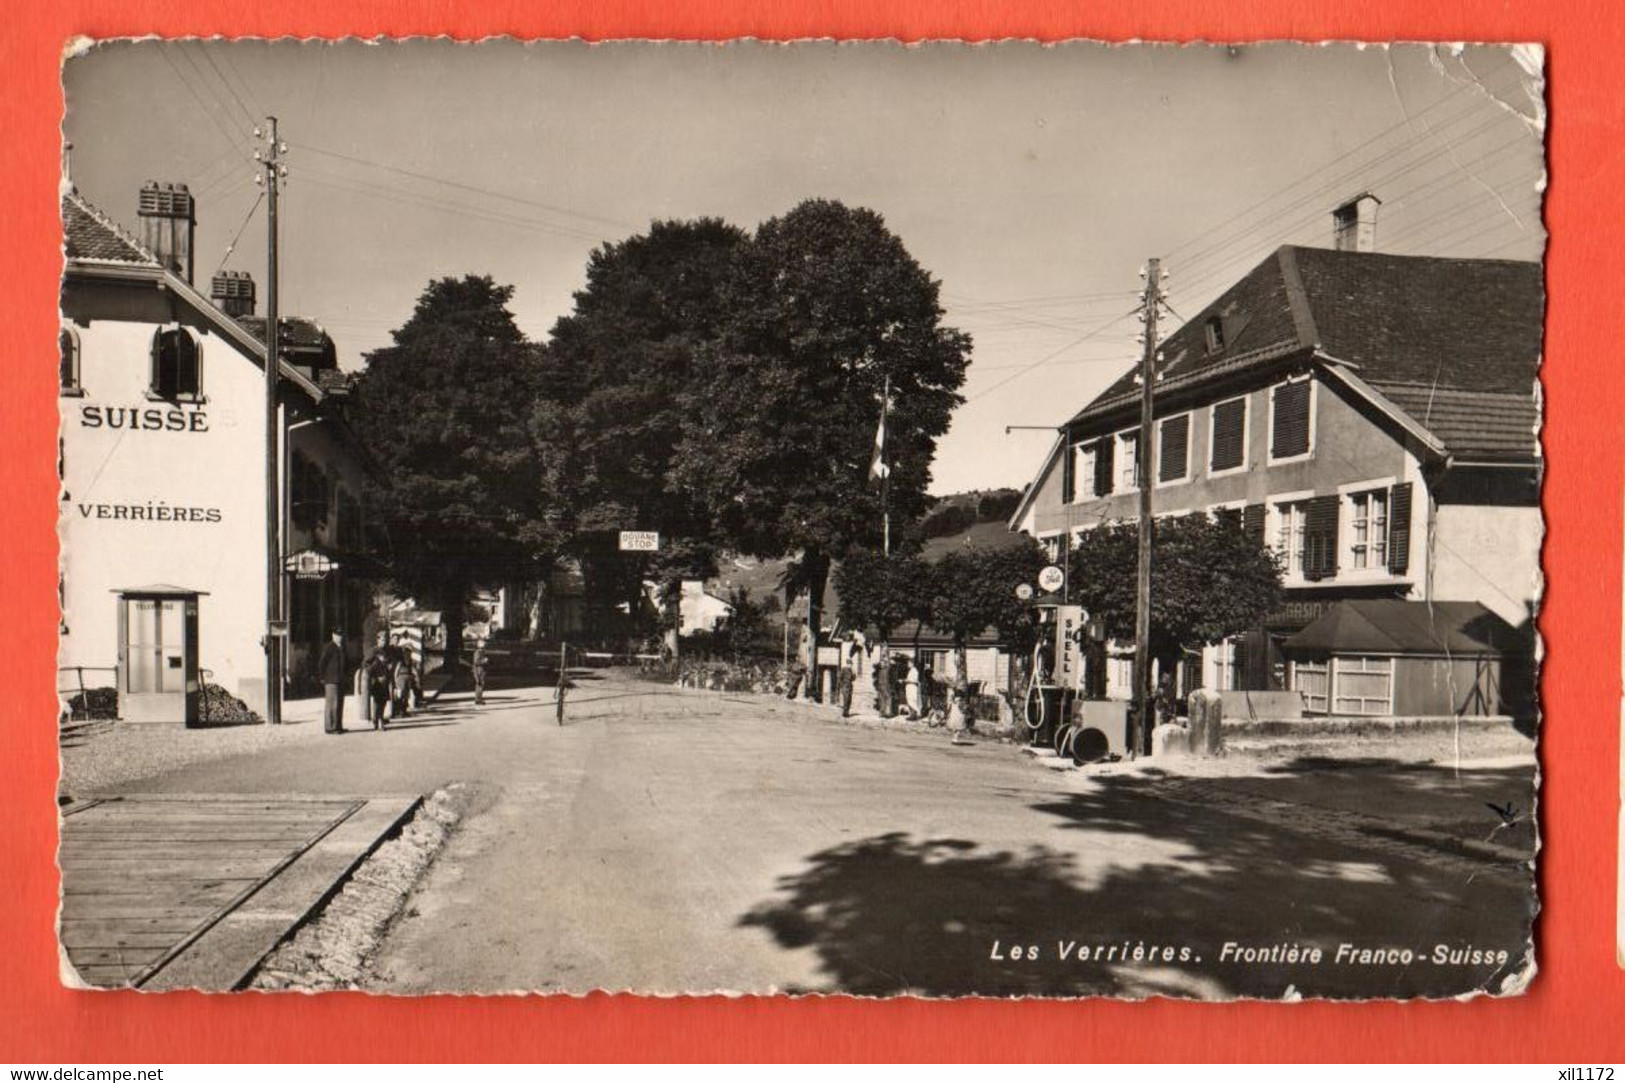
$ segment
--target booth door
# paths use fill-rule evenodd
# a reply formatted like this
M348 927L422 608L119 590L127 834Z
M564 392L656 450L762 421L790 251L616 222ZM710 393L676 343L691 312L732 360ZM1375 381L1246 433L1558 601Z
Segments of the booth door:
M184 600L179 598L129 598L124 601L127 608L125 624L127 639L125 655L127 661L125 691L132 694L178 693L186 690L188 675L185 664L184 635Z

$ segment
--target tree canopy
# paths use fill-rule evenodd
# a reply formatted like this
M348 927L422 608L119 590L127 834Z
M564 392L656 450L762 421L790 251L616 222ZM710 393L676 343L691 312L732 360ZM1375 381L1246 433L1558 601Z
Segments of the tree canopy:
M706 509L722 536L739 550L768 557L800 552L807 569L812 622L830 563L855 545L878 546L881 533L880 494L867 475L884 387L890 380L892 403L887 446L892 514L901 520L916 518L926 507L932 456L960 396L970 345L968 336L943 325L938 283L917 263L877 213L827 200L810 200L760 226L739 253L724 297L728 315L683 395L683 437L674 463L676 481Z
M383 524L397 581L405 589L459 614L469 589L533 575L540 559L559 539L546 528L526 412L513 407L535 397L539 372L533 348L524 338L507 307L514 290L483 275L433 280L420 295L410 319L392 333L393 345L370 352L356 389L354 430L377 468L369 493L373 521Z
M1282 576L1276 555L1247 534L1239 524L1221 516L1217 521L1202 513L1157 519L1152 533L1151 650L1154 658L1171 660L1184 648L1213 643L1246 632L1280 604ZM1070 564L1070 598L1101 619L1109 638L1132 640L1135 635L1138 529L1135 523L1110 523L1085 532L1074 544Z

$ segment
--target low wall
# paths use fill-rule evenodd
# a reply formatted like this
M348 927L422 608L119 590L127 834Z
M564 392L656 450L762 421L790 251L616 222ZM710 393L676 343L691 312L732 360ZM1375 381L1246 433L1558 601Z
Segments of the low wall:
M1302 696L1297 691L1222 691L1220 694L1224 718L1228 720L1296 720L1304 717Z

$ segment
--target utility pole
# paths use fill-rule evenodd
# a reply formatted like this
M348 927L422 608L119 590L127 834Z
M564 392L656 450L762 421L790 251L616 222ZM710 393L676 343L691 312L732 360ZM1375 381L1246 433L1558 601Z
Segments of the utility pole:
M268 138L268 150L255 152L255 159L263 165L263 173L255 178L266 186L268 234L267 301L265 383L266 557L266 663L267 721L271 724L281 723L282 691L282 595L283 556L281 550L281 515L278 387L280 350L278 292L278 208L280 181L287 175L280 158L287 146L279 141L276 117L268 117L266 131L256 130L255 136Z
M1153 436L1153 402L1157 345L1157 320L1162 301L1160 260L1149 258L1145 273L1146 285L1143 296L1144 348L1140 366L1141 402L1136 475L1139 493L1138 551L1136 607L1136 641L1134 663L1134 755L1145 752L1151 724L1150 625L1151 557L1152 549L1152 492L1155 476L1155 446Z

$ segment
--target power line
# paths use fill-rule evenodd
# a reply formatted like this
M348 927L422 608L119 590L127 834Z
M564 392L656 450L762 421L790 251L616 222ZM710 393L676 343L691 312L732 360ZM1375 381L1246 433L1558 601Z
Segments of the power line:
M625 229L637 229L632 224L523 197L413 170L387 163L379 162L308 144L295 144L310 152L390 172L428 182L538 208L556 213Z
M587 241L596 244L605 240L602 236L551 222L547 222L489 209L448 202L425 194L376 184L345 176L323 176L319 168L307 174L310 183L317 185L388 200L424 209L434 210L492 223L514 225Z
M221 262L215 273L217 275L224 269L249 222L265 197L265 191L262 189L226 249Z
M242 99L203 44L199 42L198 50L206 61L239 109L247 122L251 131L258 122L257 114L249 109L244 103Z
M1036 361L1023 367L1020 371L1002 379L965 400L966 405L984 397L1046 364L1073 348L1103 333L1108 329L1137 314L1141 311L1137 307L1115 317L1103 324L1055 350Z
M1440 99L1327 162L1234 215L1212 226L1165 253L1172 256L1251 214L1322 173L1379 142L1402 128L1411 128L1417 120L1467 92L1478 88L1464 85L1444 95ZM1440 125L1406 140L1389 152L1401 151L1424 140L1433 138L1438 131L1476 113L1476 108L1466 110ZM1492 93L1497 93L1521 82L1521 70L1506 87L1494 89L1484 88ZM1341 184L1343 178L1321 185L1321 190Z

